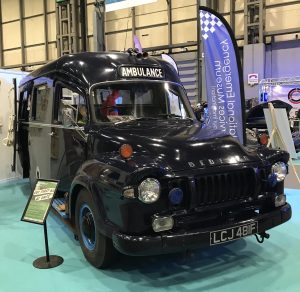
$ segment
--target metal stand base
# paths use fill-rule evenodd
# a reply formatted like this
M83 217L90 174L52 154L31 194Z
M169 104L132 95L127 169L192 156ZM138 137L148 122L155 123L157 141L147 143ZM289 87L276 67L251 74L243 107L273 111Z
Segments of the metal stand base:
M64 260L63 259L62 257L54 255L50 255L49 257L49 261L47 261L47 256L44 256L37 259L33 262L33 266L36 268L41 269L48 269L56 267L62 264Z

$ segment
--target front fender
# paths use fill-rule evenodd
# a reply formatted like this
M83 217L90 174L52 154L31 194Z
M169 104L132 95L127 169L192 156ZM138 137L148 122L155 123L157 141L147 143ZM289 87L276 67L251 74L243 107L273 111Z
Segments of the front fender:
M262 146L257 150L258 154L261 158L263 160L270 164L273 164L278 161L281 161L285 163L288 163L289 159L289 154L288 152L283 150L271 149L264 146Z
M112 233L112 228L109 228L109 225L105 224L107 220L107 216L103 199L103 190L99 186L99 182L95 181L93 177L81 174L78 174L74 179L71 186L69 200L69 211L70 209L69 216L71 222L75 223L75 212L76 202L78 195L81 190L85 190L88 191L92 198L93 203L98 211L94 214L96 223L98 228L99 232L106 236L111 237Z

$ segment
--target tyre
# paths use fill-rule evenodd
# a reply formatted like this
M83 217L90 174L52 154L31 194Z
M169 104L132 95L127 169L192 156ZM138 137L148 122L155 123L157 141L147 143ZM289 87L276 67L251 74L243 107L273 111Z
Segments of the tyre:
M75 214L75 218L76 230L80 245L84 255L88 262L97 268L104 268L110 265L114 260L116 255L116 251L112 244L112 240L99 232L99 228L95 219L95 215L97 209L93 201L90 193L86 190L81 190L78 195L76 203Z

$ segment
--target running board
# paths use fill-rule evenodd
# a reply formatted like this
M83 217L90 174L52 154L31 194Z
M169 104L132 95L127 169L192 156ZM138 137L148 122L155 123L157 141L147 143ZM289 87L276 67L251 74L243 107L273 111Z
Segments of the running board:
M68 216L65 211L65 198L58 198L54 199L54 200L52 204L52 206L58 213L62 218L67 219L68 217Z

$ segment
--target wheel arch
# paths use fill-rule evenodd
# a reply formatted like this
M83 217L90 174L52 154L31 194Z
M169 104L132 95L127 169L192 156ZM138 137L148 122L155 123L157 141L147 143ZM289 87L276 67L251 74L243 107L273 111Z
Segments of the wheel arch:
M70 193L69 202L69 218L71 222L72 225L75 226L75 216L76 202L79 194L82 190L86 190L91 196L92 200L98 211L95 215L95 220L97 220L97 226L99 227L99 231L104 235L108 236L111 233L107 231L107 229L105 225L105 221L106 215L105 217L104 207L99 190L93 182L86 181L82 179L78 179L73 182Z

